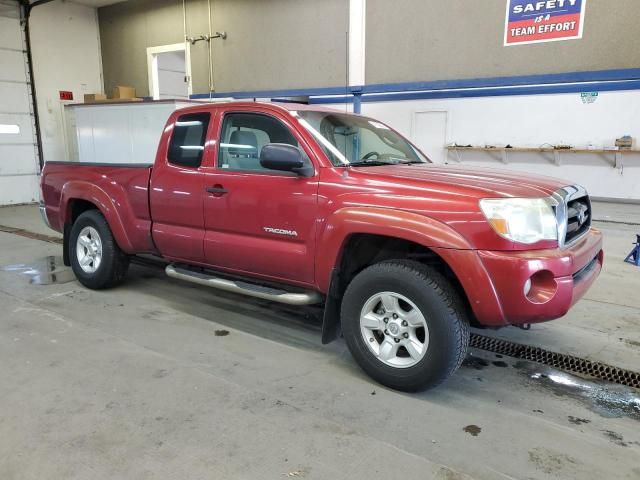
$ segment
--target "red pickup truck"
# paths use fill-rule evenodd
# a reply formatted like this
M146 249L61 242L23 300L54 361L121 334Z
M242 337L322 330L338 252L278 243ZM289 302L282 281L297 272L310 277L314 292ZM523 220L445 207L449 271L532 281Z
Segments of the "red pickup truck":
M561 317L586 292L601 271L603 257L601 233L591 227L591 204L585 189L551 178L479 168L444 166L431 163L421 151L387 125L367 117L304 105L235 102L195 106L172 113L162 134L154 165L47 162L42 173L42 215L51 228L64 233L64 257L82 284L93 289L112 287L124 280L131 255L152 254L166 258L168 276L229 291L295 305L324 304L322 339L325 344L342 334L355 360L372 378L392 388L413 391L435 386L457 370L467 351L470 326L493 328L541 322Z

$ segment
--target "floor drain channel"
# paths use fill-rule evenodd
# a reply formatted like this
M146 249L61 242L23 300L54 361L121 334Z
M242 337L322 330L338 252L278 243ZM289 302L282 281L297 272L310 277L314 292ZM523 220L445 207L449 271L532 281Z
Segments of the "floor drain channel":
M10 233L16 235L37 240L45 241L51 243L62 244L62 239L58 237L36 233L22 229L1 225L0 226L0 232Z
M470 341L471 347L520 359L531 361L567 371L585 375L610 382L640 389L640 373L627 370L601 363L591 361L577 357L553 352L541 348L516 343L505 340L476 334L472 334Z

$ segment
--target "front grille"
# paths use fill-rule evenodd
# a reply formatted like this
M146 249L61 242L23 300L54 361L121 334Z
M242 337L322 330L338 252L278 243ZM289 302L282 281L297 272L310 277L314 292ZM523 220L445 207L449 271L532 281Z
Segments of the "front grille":
M583 196L579 198L571 199L567 202L567 227L566 231L565 244L568 244L577 239L587 232L590 228L591 224L591 203L588 196Z

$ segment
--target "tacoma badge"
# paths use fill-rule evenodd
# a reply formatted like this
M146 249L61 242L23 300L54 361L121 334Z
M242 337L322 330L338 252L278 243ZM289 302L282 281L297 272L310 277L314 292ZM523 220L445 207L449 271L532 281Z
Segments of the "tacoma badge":
M263 227L264 231L268 233L297 237L298 233L294 230L290 230L282 229L267 227Z

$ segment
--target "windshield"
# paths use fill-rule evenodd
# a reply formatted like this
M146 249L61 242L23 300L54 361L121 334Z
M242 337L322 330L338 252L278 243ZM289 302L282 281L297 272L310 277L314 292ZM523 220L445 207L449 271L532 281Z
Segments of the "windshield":
M371 165L424 163L430 161L423 155L404 138L380 122L364 117L354 115L322 111L303 111L291 112L300 122L316 139L328 157L335 166L355 165Z

